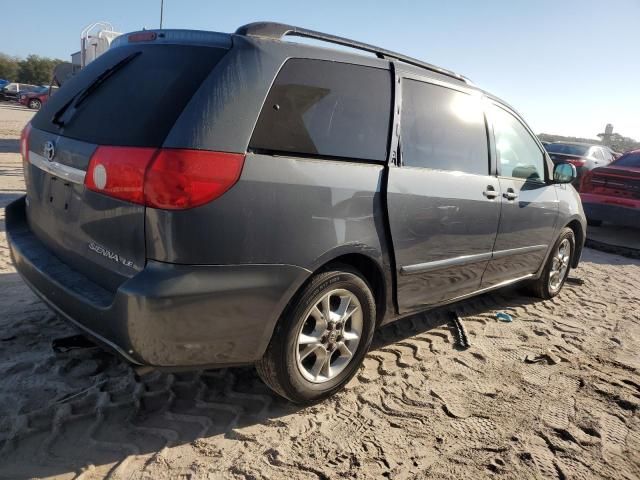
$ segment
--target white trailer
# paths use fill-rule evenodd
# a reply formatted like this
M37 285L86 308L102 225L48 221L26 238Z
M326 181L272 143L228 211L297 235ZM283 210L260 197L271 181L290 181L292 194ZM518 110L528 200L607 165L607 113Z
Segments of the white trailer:
M116 31L110 22L100 21L87 25L82 31L80 41L80 51L71 55L74 69L82 69L89 63L105 52L109 49L112 41L122 34Z

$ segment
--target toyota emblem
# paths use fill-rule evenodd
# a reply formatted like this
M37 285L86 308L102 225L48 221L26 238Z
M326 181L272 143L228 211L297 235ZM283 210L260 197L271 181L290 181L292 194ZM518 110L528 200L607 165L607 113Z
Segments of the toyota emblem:
M55 146L53 142L52 141L48 141L44 144L44 148L43 150L44 156L48 161L52 161L55 155Z

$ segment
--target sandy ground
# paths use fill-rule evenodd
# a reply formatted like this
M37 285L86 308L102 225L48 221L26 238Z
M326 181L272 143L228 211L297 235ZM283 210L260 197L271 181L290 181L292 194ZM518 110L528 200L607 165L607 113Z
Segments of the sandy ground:
M582 264L571 276L585 281L569 283L557 299L541 302L510 289L457 305L473 346L465 351L457 350L442 311L419 315L381 330L361 370L345 391L318 406L300 409L272 396L250 368L177 374L153 374L137 379L125 363L99 349L72 356L54 355L49 341L75 332L56 317L29 291L11 266L0 212L0 478L42 477L59 479L266 478L487 478L640 479L640 262L587 249ZM23 187L17 137L30 112L17 108L0 107L0 207L19 195ZM513 314L514 323L499 323L494 316L498 310Z

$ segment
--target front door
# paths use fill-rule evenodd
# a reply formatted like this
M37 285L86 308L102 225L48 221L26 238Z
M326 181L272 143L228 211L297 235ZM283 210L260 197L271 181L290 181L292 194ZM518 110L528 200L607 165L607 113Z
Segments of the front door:
M542 149L527 128L516 116L497 105L490 105L489 110L489 117L493 126L502 203L500 224L492 258L483 277L482 288L489 287L499 283L535 273L541 266L552 243L558 214L558 201L554 186L547 180L551 170Z
M400 136L401 166L390 167L387 190L387 199L390 227L395 255L398 305L401 313L407 312L438 303L479 289L483 272L490 260L498 226L500 210L500 188L497 178L491 175L486 128L481 99L468 93L405 77L400 86L402 102Z

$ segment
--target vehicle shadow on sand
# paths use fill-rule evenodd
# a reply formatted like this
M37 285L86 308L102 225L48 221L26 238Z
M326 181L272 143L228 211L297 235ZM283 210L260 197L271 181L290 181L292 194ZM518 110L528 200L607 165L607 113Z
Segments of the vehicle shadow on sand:
M19 153L19 139L0 139L0 153ZM4 175L4 172L0 171L0 175Z
M167 446L173 446L221 435L228 439L244 439L240 428L259 424L279 426L287 415L306 415L306 409L294 405L273 394L261 381L252 367L181 373L153 372L140 377L122 360L108 352L95 348L57 356L51 350L51 339L74 333L67 324L53 315L27 289L15 273L0 275L0 291L10 287L12 299L25 298L24 304L6 309L0 321L0 454L0 477L13 478L33 476L50 476L79 472L89 464L115 470L129 456L155 453ZM412 316L383 327L376 333L370 355L374 356L382 349L448 324L448 311L455 309L461 318L533 303L538 299L522 296L513 289L489 294L448 307ZM439 328L438 335L444 338L445 348L456 348L454 333ZM378 388L375 382L357 388ZM7 301L0 298L0 308ZM359 375L369 367L362 366Z
M0 106L2 109L17 110L34 113L35 111L31 109L16 102L12 102L0 101Z

